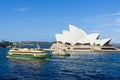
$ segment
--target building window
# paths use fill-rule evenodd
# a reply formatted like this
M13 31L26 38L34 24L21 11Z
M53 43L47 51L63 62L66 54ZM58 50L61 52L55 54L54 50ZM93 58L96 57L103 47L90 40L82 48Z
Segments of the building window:
M92 48L74 48L72 49L79 50L88 50Z

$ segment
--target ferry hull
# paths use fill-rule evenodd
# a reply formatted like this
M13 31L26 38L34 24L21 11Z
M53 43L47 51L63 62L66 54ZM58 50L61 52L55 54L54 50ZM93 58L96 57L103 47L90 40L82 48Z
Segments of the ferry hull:
M9 53L7 57L9 58L13 58L26 59L49 59L51 55L49 54L44 54L37 56L35 56L27 54L12 54L11 56Z
M52 54L52 56L70 56L70 54L66 53L64 54Z

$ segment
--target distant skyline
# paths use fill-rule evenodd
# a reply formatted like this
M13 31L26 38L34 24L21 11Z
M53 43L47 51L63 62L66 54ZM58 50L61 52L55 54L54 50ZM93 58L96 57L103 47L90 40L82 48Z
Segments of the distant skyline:
M112 39L111 43L120 43L120 36L119 38L120 30L120 0L0 0L0 30L0 37L1 41L3 39L9 41L46 41L50 42L55 41L55 34L58 33L62 33L62 30L69 30L69 29L68 25L71 24L76 26L79 28L84 30L87 34L92 33L99 33L102 37L99 38L108 38L108 37Z

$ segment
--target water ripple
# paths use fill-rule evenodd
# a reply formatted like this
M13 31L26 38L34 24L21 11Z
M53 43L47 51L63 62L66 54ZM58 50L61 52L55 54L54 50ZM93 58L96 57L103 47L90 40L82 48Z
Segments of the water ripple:
M92 52L84 53L71 53L71 55L70 57L56 58L53 57L49 60L27 60L11 59L7 59L6 57L8 49L0 49L0 80L120 80L120 54L118 53L90 53Z

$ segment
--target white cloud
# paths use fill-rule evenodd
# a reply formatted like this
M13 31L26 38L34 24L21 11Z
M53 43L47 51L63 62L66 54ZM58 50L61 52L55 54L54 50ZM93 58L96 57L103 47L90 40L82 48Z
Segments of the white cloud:
M119 27L120 29L120 12L115 12L117 13L110 13L108 14L95 16L89 17L85 19L84 19L80 21L84 23L87 24L85 23L90 24L96 27L112 27L116 28L114 27L118 28Z
M80 21L85 22L92 22L92 21L96 22L101 20L106 21L112 21L114 20L110 18L114 18L120 16L120 12L115 12L117 13L112 13L106 14L95 16L89 17Z
M24 12L28 10L28 8L15 8L15 10L22 12Z
M102 27L100 28L105 27L103 28L108 27L109 27L113 25L112 23L103 23L102 25L102 23L94 26L98 27Z
M119 16L120 14L120 12L116 13L114 13L110 15Z
M106 15L99 15L102 16L120 16L120 12L116 12L116 13L104 14Z
M120 25L120 17L116 19L116 22L119 27Z
M116 32L120 32L120 29L115 29Z
M102 33L104 31L96 30L91 30L90 33Z

